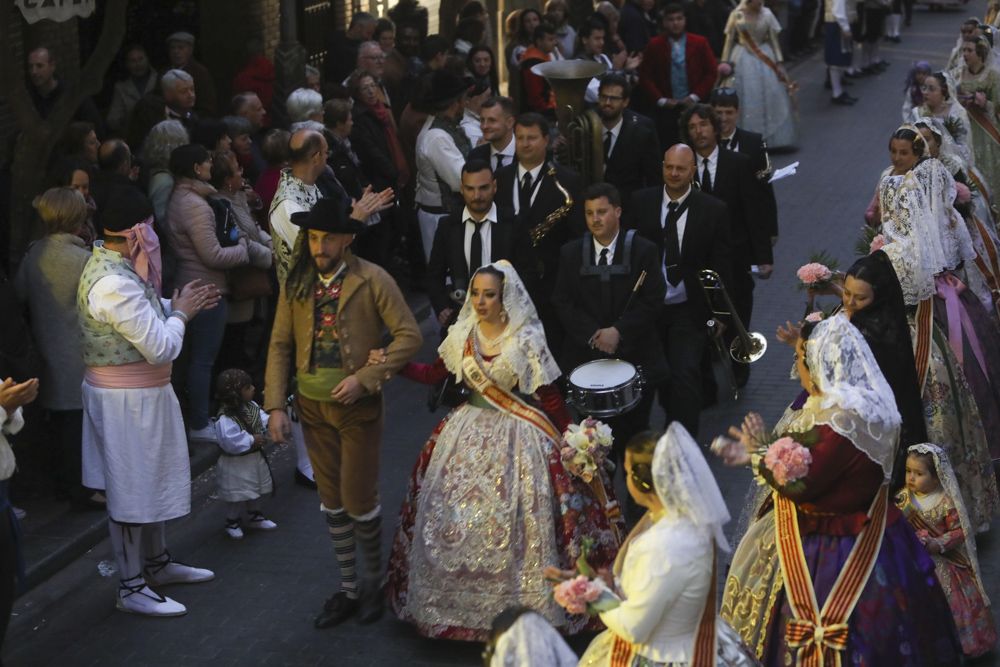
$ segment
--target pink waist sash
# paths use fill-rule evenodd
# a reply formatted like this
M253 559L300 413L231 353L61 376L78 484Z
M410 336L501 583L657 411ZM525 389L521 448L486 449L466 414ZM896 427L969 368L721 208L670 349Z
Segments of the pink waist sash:
M84 378L87 383L97 388L120 389L154 388L170 384L172 363L153 365L143 361L123 365L86 368Z

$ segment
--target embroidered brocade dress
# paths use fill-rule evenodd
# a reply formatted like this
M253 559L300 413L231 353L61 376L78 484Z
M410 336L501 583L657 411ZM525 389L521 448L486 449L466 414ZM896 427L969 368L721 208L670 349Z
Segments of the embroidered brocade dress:
M788 90L774 71L751 50L741 32L745 31L768 58L777 65L782 59L779 41L781 26L770 9L763 7L757 18L752 20L741 10L735 10L728 23L725 47L722 56L723 61L731 61L734 66L734 86L740 98L740 116L738 124L740 128L761 134L768 148L794 147L798 138L798 119Z
M849 631L842 664L858 667L881 667L954 666L960 663L960 647L948 605L934 572L933 562L898 509L889 504L883 539L872 572L848 621ZM809 474L803 479L805 491L794 496L805 559L820 607L825 602L868 518L867 512L884 479L882 469L848 439L824 425L817 427L818 442L809 449L813 458ZM768 667L795 665L795 652L785 641L786 624L793 616L785 594L780 561L776 550L774 512L769 498L736 550L726 582L720 615L734 627Z
M904 489L896 496L896 503L915 530L925 529L934 537L945 537L944 553L931 553L938 578L948 600L959 634L963 651L968 656L979 656L995 648L998 639L993 616L979 587L965 548L965 536L958 513L951 499L943 492L936 493L937 498L915 496L908 489Z
M999 125L997 113L1000 102L1000 72L989 66L984 66L980 72L973 74L964 66L958 71L952 73L956 86L956 96L973 95L978 92L984 93L986 100L986 107L982 112L988 122L996 129ZM982 173L992 188L996 189L1000 183L1000 145L975 118L970 117L970 139L975 165Z
M586 617L569 617L553 600L552 585L543 578L542 569L550 564L569 570L578 556L582 537L595 540L588 560L596 568L611 566L620 543L601 506L589 487L564 469L557 444L534 427L511 414L497 410L474 392L470 400L451 411L433 431L414 466L389 560L386 589L389 604L400 619L414 624L421 634L429 637L484 642L494 616L513 604L530 607L566 633L579 631L587 625ZM561 434L570 420L560 393L552 384L539 387L532 402L542 409ZM501 355L477 359L496 385L515 392L515 378ZM448 373L440 358L434 365L409 364L402 374L429 385L442 381Z

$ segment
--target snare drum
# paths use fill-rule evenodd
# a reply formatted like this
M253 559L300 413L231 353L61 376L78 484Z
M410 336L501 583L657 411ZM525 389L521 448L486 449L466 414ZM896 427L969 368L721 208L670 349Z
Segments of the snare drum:
M584 363L573 370L569 377L569 402L584 415L601 418L617 416L633 409L640 401L642 394L642 380L639 370L631 363L616 359L603 359Z

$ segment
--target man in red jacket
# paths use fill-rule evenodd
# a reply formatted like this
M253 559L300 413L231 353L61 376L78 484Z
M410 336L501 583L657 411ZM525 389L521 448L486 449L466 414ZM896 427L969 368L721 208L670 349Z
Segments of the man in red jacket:
M717 62L707 38L686 31L686 21L683 7L679 4L668 4L662 11L660 18L662 33L650 40L643 53L643 58L639 70L639 86L645 99L647 114L656 121L657 129L663 150L679 141L678 121L685 108L708 98L717 76Z
M534 32L533 45L525 51L520 62L523 92L523 110L540 113L550 120L555 120L556 102L554 92L545 78L531 71L532 67L537 64L562 59L557 49L557 40L555 28L547 22L543 22L536 27Z

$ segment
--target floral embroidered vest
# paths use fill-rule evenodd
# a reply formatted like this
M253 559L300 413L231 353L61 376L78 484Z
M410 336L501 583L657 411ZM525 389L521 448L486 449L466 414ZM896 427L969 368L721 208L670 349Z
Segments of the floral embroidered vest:
M342 361L337 323L339 301L343 285L344 271L338 277L327 286L317 279L314 288L314 322L312 356L310 364L311 371L321 368L330 369L342 369Z
M81 327L83 360L87 367L117 366L146 360L142 354L126 339L117 332L110 324L98 321L89 313L89 295L96 282L102 278L111 275L117 275L137 282L143 286L145 295L160 319L165 321L167 317L160 300L152 286L141 279L119 253L105 249L102 244L95 244L92 257L88 261L81 276L77 296L78 315Z

